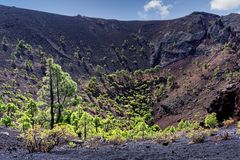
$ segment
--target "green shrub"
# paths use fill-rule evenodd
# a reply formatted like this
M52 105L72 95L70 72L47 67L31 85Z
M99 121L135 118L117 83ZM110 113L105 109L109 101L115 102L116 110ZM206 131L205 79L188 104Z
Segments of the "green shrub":
M196 123L195 121L192 125L192 129L194 130L198 130L200 127L200 123L196 121Z
M6 126L4 127L9 127L14 126L13 123L13 121L11 117L7 115L5 115L1 118L0 123L0 124Z
M221 70L219 66L215 68L213 72L214 79L215 77L216 79L219 75Z
M30 127L31 129L31 119L26 115L22 116L22 117L18 119L19 126L17 127L21 130L19 131L25 131L29 129Z
M199 129L200 125L199 126L199 122L193 122L182 120L178 123L177 131L178 129L178 131L187 130L185 131L195 130Z
M173 75L169 75L167 78L167 86L168 88L172 88L175 80L175 77Z
M135 75L133 76L142 76L144 74L142 70L137 70L136 71L135 70L133 74Z
M69 142L68 145L70 148L76 148L77 147L76 143L72 142Z
M109 134L106 138L109 142L111 144L115 145L119 145L123 143L125 140L126 142L126 138L122 135L124 135L124 131L123 131L119 129L116 129L109 132L110 136Z
M203 143L206 137L206 133L203 131L196 131L198 132L194 131L188 134L188 138L191 140L190 143Z
M191 128L192 126L192 125L189 121L181 120L178 124L177 130L181 131L182 130L186 130Z
M210 113L212 114L208 114L205 119L205 123L206 127L214 128L217 127L218 123L217 116L216 118L216 113Z
M166 130L165 128L163 132L166 133L175 133L176 132L176 128L174 126L170 126L166 128Z
M57 125L59 126L55 126L52 130L44 129L43 129L39 126L35 126L35 128L34 129L30 129L26 132L24 132L21 136L24 140L24 144L27 149L30 153L37 152L49 152L60 143L60 141L64 140L67 141L72 138L75 138L76 136L69 125Z
M155 141L160 144L166 145L170 144L174 142L182 136L180 135L175 133L173 134L174 133L161 132L157 132L155 137L154 138Z

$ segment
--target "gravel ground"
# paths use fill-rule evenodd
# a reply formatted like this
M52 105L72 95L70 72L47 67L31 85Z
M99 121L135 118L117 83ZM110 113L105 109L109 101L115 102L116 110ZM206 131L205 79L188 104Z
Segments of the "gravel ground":
M193 144L189 145L185 140L177 142L167 146L148 141L142 142L132 142L117 146L104 146L97 148L90 148L82 147L71 149L64 147L58 148L50 153L40 153L28 154L26 150L22 149L23 148L20 142L16 138L18 132L0 128L0 159L3 160L240 160L240 138L236 134L236 129L232 128L228 130L231 134L232 139L228 140L214 142L209 140L203 143L197 144Z

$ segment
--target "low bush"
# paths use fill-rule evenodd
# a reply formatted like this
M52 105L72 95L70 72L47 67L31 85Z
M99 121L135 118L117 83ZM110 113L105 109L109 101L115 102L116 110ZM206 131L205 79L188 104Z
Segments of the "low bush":
M106 138L109 144L118 145L119 145L126 141L126 138L124 137L124 133L123 131L119 129L116 129L114 130L110 133L111 134L106 137Z
M204 130L204 131L207 137L208 136L214 136L218 134L216 133L220 130L217 128L213 128L215 129L208 129Z
M158 132L154 138L155 141L160 144L167 145L173 143L177 140L184 136L185 133L183 132L168 133L166 132Z
M193 122L182 120L178 123L178 125L177 130L180 131L188 131L195 130L199 129L200 125L199 126L199 122Z
M0 120L0 125L7 127L11 127L15 125L14 124L13 121L11 117L7 115L4 115Z
M46 129L42 129L42 128L38 126L34 127L36 128L30 129L22 134L21 136L24 140L24 144L27 149L30 153L37 152L49 152L62 141L67 141L72 138L77 137L68 125L57 125L59 126L55 126L54 129L50 130Z
M122 144L125 140L120 137L117 137L113 139L109 139L108 142L110 144L114 145L118 145Z
M238 121L237 126L237 133L240 134L240 121Z
M217 116L216 118L216 113L210 113L212 114L208 114L205 118L205 123L206 127L214 128L217 127L218 123Z
M77 146L77 144L73 142L69 142L68 145L70 148L76 148Z
M201 143L203 143L206 137L206 133L203 131L196 131L198 132L194 131L192 133L191 131L188 135L189 140L190 138L190 144Z
M235 120L231 118L227 120L225 120L223 121L223 125L226 127L228 127L234 124L235 122Z

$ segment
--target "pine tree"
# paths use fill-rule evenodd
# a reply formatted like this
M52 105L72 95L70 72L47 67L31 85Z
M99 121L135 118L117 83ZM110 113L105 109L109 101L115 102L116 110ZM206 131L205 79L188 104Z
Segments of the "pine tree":
M53 128L55 123L59 123L61 122L62 114L64 107L67 107L67 100L74 96L77 91L77 86L76 82L74 82L69 74L63 71L60 65L54 63L53 59L51 58L47 60L46 69L46 75L43 79L43 83L42 87L39 91L39 94L42 99L50 106L50 110L51 118L50 126L51 130ZM57 110L54 109L57 108Z

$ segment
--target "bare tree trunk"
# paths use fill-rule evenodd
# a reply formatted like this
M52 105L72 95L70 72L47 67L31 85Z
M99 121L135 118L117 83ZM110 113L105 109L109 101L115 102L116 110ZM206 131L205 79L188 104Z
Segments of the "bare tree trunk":
M95 126L96 133L98 133L98 126Z
M84 121L84 141L86 141L87 137L87 127L86 118Z
M50 106L51 108L51 112L50 110L51 117L50 128L53 129L54 127L54 99L53 90L53 86L52 71L51 66L49 66L50 74L49 72L50 76L49 74L50 82L50 97L51 101L50 99L51 103Z
M32 128L34 128L35 124L34 115L32 107L31 108L31 118L32 124Z
M58 111L56 123L59 123L61 116L61 111L60 98L59 84L59 78L57 74L57 93L58 107Z

